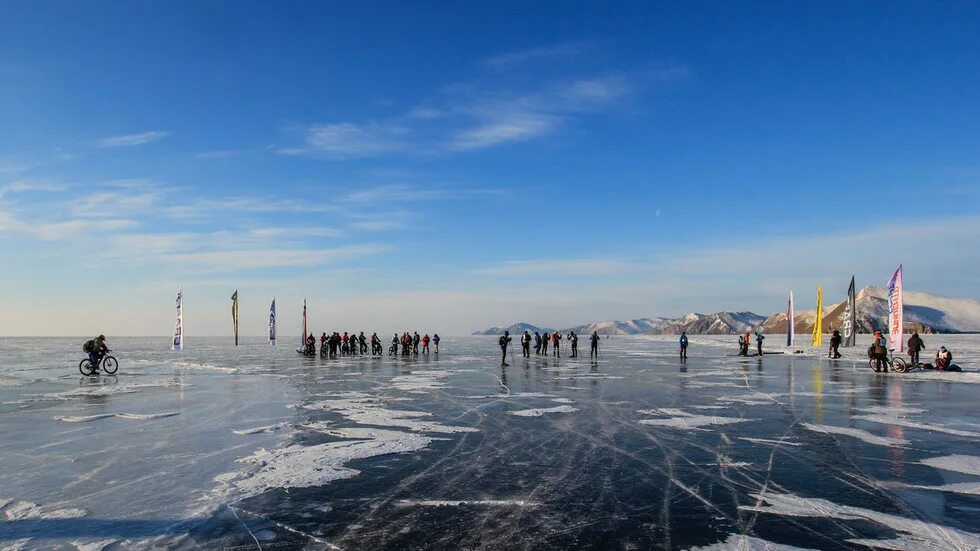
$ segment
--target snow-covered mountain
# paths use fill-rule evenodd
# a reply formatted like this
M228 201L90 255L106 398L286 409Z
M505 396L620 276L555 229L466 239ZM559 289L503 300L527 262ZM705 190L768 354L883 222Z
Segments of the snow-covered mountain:
M949 298L925 293L906 290L904 294L905 307L904 312L906 330L934 333L980 332L980 301L969 299ZM858 293L856 301L857 311L856 322L859 333L870 333L878 330L887 331L888 304L887 290L869 285ZM841 328L846 305L844 301L826 305L823 321L824 333ZM816 319L815 309L795 312L794 328L798 334L810 332ZM786 312L781 312L767 318L761 327L764 332L784 333L786 325Z
M518 334L522 333L526 330L532 333L537 332L541 333L548 332L552 332L555 330L548 328L543 328L522 322L505 327L492 327L485 330L472 333L474 335L500 335L507 331L511 334Z
M563 334L573 330L580 334L588 334L594 331L602 335L678 334L684 331L690 334L737 334L758 328L767 333L784 333L786 326L786 312L779 312L767 318L750 312L720 312L712 314L692 313L680 318L644 318L625 321L614 320L591 323L562 330ZM926 293L905 290L905 323L907 331L949 333L980 332L980 301L971 299L949 298ZM888 311L887 290L870 286L861 290L857 297L857 327L859 333L870 333L876 330L886 330ZM823 325L826 334L841 327L845 306L843 301L825 305ZM508 329L511 333L554 331L519 322L508 327L495 327L473 334L480 335L497 335ZM795 312L795 329L798 334L811 332L816 316L815 309Z
M604 321L573 327L562 332L574 331L579 334L589 334L594 331L600 334L627 335L632 335L643 334L653 330L667 326L673 321L665 318L643 318L627 321Z

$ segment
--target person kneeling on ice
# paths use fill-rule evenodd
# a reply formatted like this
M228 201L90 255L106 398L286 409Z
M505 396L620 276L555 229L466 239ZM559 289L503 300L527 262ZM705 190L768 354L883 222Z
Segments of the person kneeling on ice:
M504 335L499 338L498 343L502 351L502 366L507 366L510 365L506 363L507 349L508 346L513 339L509 336L509 331L505 331Z
M962 370L957 366L952 364L953 354L942 345L937 352L935 369L943 371L958 372Z

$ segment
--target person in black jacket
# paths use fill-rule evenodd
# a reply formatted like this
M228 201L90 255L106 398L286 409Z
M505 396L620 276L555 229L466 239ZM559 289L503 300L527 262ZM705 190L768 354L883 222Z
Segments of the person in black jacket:
M530 356L530 347L531 337L530 332L526 330L522 336L521 340L522 348L522 357L529 358Z
M509 336L509 331L505 331L504 335L499 338L498 343L502 351L502 361L501 365L505 367L510 365L506 363L507 349L508 346L513 339Z
M599 337L596 331L593 332L590 338L590 358L594 356L594 357L598 358L598 351Z
M841 354L839 352L839 348L841 344L842 340L839 330L834 330L832 336L830 340L830 348L828 356L833 359L837 359L841 358Z
M908 352L912 365L915 366L919 364L919 357L920 353L925 347L924 341L921 338L917 332L914 332L907 342Z

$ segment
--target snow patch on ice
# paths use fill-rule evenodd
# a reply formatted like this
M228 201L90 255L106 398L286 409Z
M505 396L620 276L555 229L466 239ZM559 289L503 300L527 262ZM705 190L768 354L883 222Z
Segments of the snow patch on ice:
M901 534L899 538L887 540L863 539L852 539L847 541L873 547L880 547L903 550L939 550L974 551L980 547L980 535L915 519L907 518L857 507L841 505L819 498L806 498L791 494L752 494L759 502L754 506L739 506L739 510L796 517L828 518L844 520L864 520L883 525Z
M561 398L554 398L549 401L551 401L556 403L569 404L574 403L572 399L567 398L563 398L559 397Z
M337 433L358 439L333 442L310 446L294 444L285 448L270 451L260 450L240 461L250 466L245 472L221 474L216 480L230 484L245 497L257 495L274 488L293 488L323 486L333 481L356 476L360 471L343 466L350 461L391 454L412 452L424 449L433 439L417 434L379 429L361 429L345 431L339 428Z
M716 425L725 425L751 421L755 421L757 419L699 415L674 408L658 408L650 410L637 410L641 415L659 415L668 417L661 419L643 419L639 421L640 424L683 429L700 429L705 426Z
M739 534L731 534L725 541L710 545L688 549L688 551L817 551L810 548L803 548L775 543L766 540L751 536Z
M401 427L418 432L452 433L459 432L478 432L476 428L448 425L433 421L425 421L420 419L433 415L427 412L399 410L392 410L384 408L379 398L364 393L351 391L339 393L335 395L337 399L319 401L301 406L305 409L314 410L332 411L340 414L350 420L360 424L390 427Z
M801 423L801 426L811 431L842 435L853 437L871 444L887 446L905 446L911 443L907 440L902 438L882 437L861 429L828 425L822 425L807 423Z
M860 419L876 423L901 426L915 429L938 432L959 436L976 438L980 438L980 433L950 428L945 426L914 421L894 415L860 415L852 417L855 419Z
M451 507L470 506L493 507L531 507L540 506L539 502L517 499L511 500L400 500L394 503L399 507Z
M76 508L66 508L56 509L44 507L33 502L4 500L0 509L8 520L37 520L60 519L71 519L84 517L87 513L84 509Z
M284 422L271 425L242 429L231 429L231 432L238 435L247 435L273 432L289 426L289 423Z
M949 455L923 459L920 463L936 468L949 471L973 475L980 476L980 457L968 455Z
M434 390L438 390L444 388L447 384L442 380L456 373L452 370L439 371L435 370L422 370L418 371L413 371L408 375L402 375L391 378L391 386L403 391L418 393Z
M793 446L803 446L803 443L795 442L790 442L785 439L769 439L763 438L743 437L739 437L740 440L748 441L753 443L764 444L782 445Z
M558 406L549 408L541 408L512 411L507 412L510 415L524 417L538 417L545 414L556 413L570 413L578 411L578 409L567 405Z
M99 540L75 540L70 543L79 551L101 551L106 547L121 540L116 539L103 539Z
M71 423L79 423L114 417L122 419L133 420L151 420L179 415L179 412L164 412L166 413L150 414L120 413L104 414L99 414L87 416L54 416L53 420Z
M217 366L213 365L182 361L173 362L173 366L178 368L185 369L210 370L228 373L239 373L241 369L237 368Z

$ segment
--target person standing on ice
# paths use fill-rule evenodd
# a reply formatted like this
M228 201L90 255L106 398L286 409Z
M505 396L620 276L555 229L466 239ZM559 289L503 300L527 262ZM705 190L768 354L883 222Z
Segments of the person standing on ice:
M887 362L886 361L888 352L887 347L887 341L880 331L875 331L873 344L871 348L872 359L875 361L875 366L874 370L877 372L888 372Z
M762 350L763 341L765 337L758 331L755 332L756 338L758 356L763 356L763 348Z
M578 337L574 331L570 331L569 338L571 350L571 357L578 357L578 347L577 349Z
M440 338L438 334L434 334L432 340L435 347L435 353L438 354L439 352L439 346Z
M523 334L521 339L522 349L522 357L529 358L530 356L530 348L531 336L528 330L525 330L524 334Z
M540 355L541 351L542 341L541 336L539 332L535 331L534 336L534 347L536 355Z
M430 338L428 334L425 334L422 339L422 353L426 355L430 354L429 353L429 346Z
M510 365L506 363L507 349L509 344L511 343L512 339L509 335L509 331L505 331L503 336L499 337L498 343L502 351L502 361L501 366L505 367Z
M914 332L907 342L908 352L912 365L915 366L919 364L919 359L920 351L925 348L925 344L917 332Z
M412 336L413 354L417 356L419 353L419 346L421 338L417 331L415 331Z
M557 357L561 357L560 350L560 342L562 338L558 331L555 331L552 335L553 356Z
M598 332L594 330L590 338L590 358L594 357L598 359L598 347L600 339L597 333Z
M546 356L548 355L548 348L550 340L550 334L547 332L545 332L542 337L542 354Z
M683 331L679 339L680 351L680 359L687 359L687 350L689 341L685 331Z
M841 354L839 352L839 348L841 344L842 340L839 330L834 330L832 336L830 340L830 348L829 352L828 357L832 359L837 359L841 358Z

